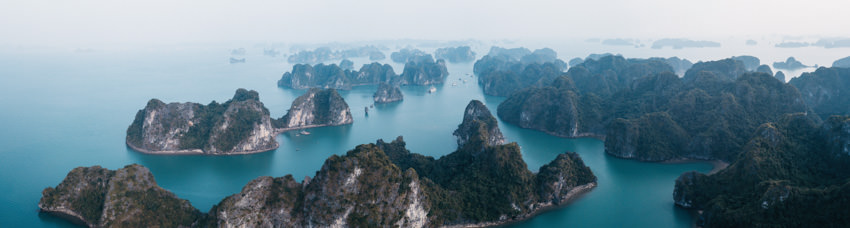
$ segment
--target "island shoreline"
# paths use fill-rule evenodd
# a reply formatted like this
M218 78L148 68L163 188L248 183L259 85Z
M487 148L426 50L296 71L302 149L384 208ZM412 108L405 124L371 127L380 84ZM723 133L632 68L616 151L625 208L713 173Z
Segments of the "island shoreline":
M592 182L587 184L576 186L568 192L566 197L557 204L542 205L531 212L520 216L514 219L508 219L500 221L486 222L467 224L461 224L445 226L440 227L456 228L479 227L501 227L526 221L530 219L534 218L543 213L563 208L568 206L584 196L596 187L597 187L597 182Z

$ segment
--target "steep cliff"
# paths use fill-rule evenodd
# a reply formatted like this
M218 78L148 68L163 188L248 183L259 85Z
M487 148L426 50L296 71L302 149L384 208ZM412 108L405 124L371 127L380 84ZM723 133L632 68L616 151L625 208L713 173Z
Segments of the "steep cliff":
M172 193L159 187L148 169L142 166L134 164L115 171L102 168L98 166L90 167L79 167L72 170L58 186L46 188L42 193L42 197L38 205L41 211L57 215L90 227L187 227L194 226L198 220L202 218L202 214L187 201L178 198Z
M275 127L283 129L294 129L324 126L332 126L350 124L354 122L348 105L335 89L325 89L325 90L313 88L309 90L304 94L295 99L286 115L275 121Z
M345 155L330 157L314 177L299 184L290 175L280 178L262 177L254 180L244 187L242 191L225 199L211 210L212 223L220 227L258 226L263 227L301 227L308 226L331 227L373 227L392 226L413 227L434 226L427 212L432 208L427 198L430 191L426 184L420 181L415 171L411 170L403 171L391 163L385 154L375 145L369 144L359 146Z
M403 95L399 86L392 86L385 83L380 83L377 90L373 95L373 99L375 103L389 103L403 100Z
M501 145L505 143L504 137L498 127L498 123L495 117L493 117L488 108L480 101L476 100L472 100L467 106L464 113L463 121L454 132L453 135L457 137L458 146L462 147L467 143L485 143L486 145L493 146Z
M275 134L268 111L260 101L257 92L243 89L238 89L232 99L220 104L214 101L207 105L203 105L195 103L172 103L166 104L159 100L155 99L150 100L144 109L138 111L134 121L128 128L126 142L131 148L145 153L228 154L239 154L261 152L275 149L279 146L274 138Z

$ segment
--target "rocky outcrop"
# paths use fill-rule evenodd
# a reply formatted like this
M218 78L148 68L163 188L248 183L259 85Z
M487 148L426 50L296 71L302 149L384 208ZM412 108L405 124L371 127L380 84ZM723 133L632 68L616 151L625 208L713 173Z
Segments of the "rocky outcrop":
M159 187L148 169L142 166L134 164L115 171L102 168L98 166L88 167L79 167L72 170L58 186L46 188L42 193L42 197L38 206L41 211L68 218L72 221L91 227L187 227L196 225L202 214L187 201L178 198L172 193Z
M457 138L458 146L462 147L467 143L478 143L483 142L487 145L492 146L500 145L505 143L505 139L498 127L498 123L495 117L490 112L488 108L480 101L476 100L472 100L467 106L464 113L463 122L459 125L457 130L453 133Z
M394 82L394 84L405 85L421 85L442 84L445 80L449 73L448 72L444 60L440 59L435 61L431 55L427 55L423 56L419 56L405 63L404 69L398 81Z
M377 90L373 95L373 99L375 103L389 103L403 100L403 95L399 86L392 86L385 83L380 83Z
M451 63L455 63L470 62L475 60L476 54L469 46L459 46L457 47L452 47L440 48L435 51L435 57L439 59L444 59Z
M138 111L134 121L128 128L126 142L128 146L138 151L148 153L202 154L240 154L261 152L276 149L279 145L274 138L275 134L268 111L260 100L257 92L239 89L231 100L221 104L214 101L208 105L203 105L195 103L172 103L166 104L159 100L155 99L150 100L144 109Z
M353 123L353 119L348 105L335 89L327 89L323 90L314 88L309 90L304 94L295 99L286 115L275 121L275 127L282 129L296 129L325 126L333 126L349 124Z
M359 146L345 155L330 157L314 177L299 184L289 175L281 178L261 177L250 182L241 192L226 198L211 210L212 224L221 227L242 227L247 226L270 227L305 227L309 226L330 227L382 227L391 226L412 227L435 226L431 222L434 216L428 214L432 207L429 198L430 189L422 183L414 170L403 171L392 164L384 153L374 143Z

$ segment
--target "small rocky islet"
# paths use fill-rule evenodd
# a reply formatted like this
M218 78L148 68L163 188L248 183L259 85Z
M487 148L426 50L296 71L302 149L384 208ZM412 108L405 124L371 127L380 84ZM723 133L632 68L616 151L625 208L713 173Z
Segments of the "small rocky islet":
M379 140L373 144L363 144L341 156L332 155L314 176L299 183L290 175L279 177L260 177L247 184L241 192L225 198L207 213L201 213L186 201L157 186L148 169L136 164L114 171L97 167L82 167L72 170L58 186L45 188L39 206L41 211L78 219L80 223L93 227L111 226L222 227L258 226L263 227L337 226L369 227L382 226L419 227L496 225L528 218L540 210L561 205L596 186L596 178L576 153L563 153L535 173L528 170L517 143L505 143L495 119L481 101L472 101L465 110L462 122L454 133L458 140L458 150L438 159L409 152L401 136L389 143ZM504 183L495 186L486 183Z

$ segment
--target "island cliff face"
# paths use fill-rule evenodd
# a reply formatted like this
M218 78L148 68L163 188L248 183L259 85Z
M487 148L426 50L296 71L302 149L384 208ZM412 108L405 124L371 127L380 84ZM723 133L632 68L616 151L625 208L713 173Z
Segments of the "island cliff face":
M128 127L126 143L132 148L139 151L149 153L200 154L239 154L261 152L275 149L279 146L274 137L275 133L269 116L269 112L259 100L258 92L239 89L231 100L221 104L214 101L208 105L203 105L195 103L172 103L166 104L159 100L155 99L150 100L144 109L138 111L134 122Z
M374 103L389 103L403 100L403 95L399 86L392 86L385 83L380 83L377 90L373 96Z
M77 223L92 227L187 227L194 226L203 215L187 201L178 198L172 193L159 187L148 169L142 166L134 164L115 171L102 168L98 166L90 167L79 167L72 170L58 186L46 188L42 193L42 197L38 206L41 211L57 215Z
M285 129L295 129L325 126L332 126L350 124L354 122L349 108L347 104L335 89L327 89L323 90L314 88L309 90L304 94L295 99L286 115L275 121L275 127Z
M58 188L45 189L40 207L45 211L54 211L83 218L90 226L113 225L116 221L129 226L202 227L387 227L491 226L529 218L542 209L561 205L596 186L596 178L576 153L561 154L535 174L528 170L517 143L504 144L493 117L480 102L472 101L456 134L468 140L459 144L458 150L439 159L412 153L405 148L405 141L400 137L388 144L381 140L374 144L361 145L341 156L331 156L313 178L307 178L299 184L291 175L277 178L259 177L243 187L242 191L226 198L212 208L208 214L202 214L183 201L157 187L147 170L137 164L118 171L110 171L98 167L74 169ZM80 202L95 202L92 207L75 207ZM157 207L145 207L137 202L146 202ZM105 204L101 209L95 206Z
M846 216L850 211L846 201L850 195L850 156L847 152L847 146L850 142L850 116L833 116L820 127L803 114L787 115L780 121L762 124L755 132L745 147L742 148L741 156L727 168L716 173L709 175L693 172L684 173L676 180L673 198L677 206L702 211L698 214L697 225L705 227L781 227L786 226L843 227L850 223L850 219Z

